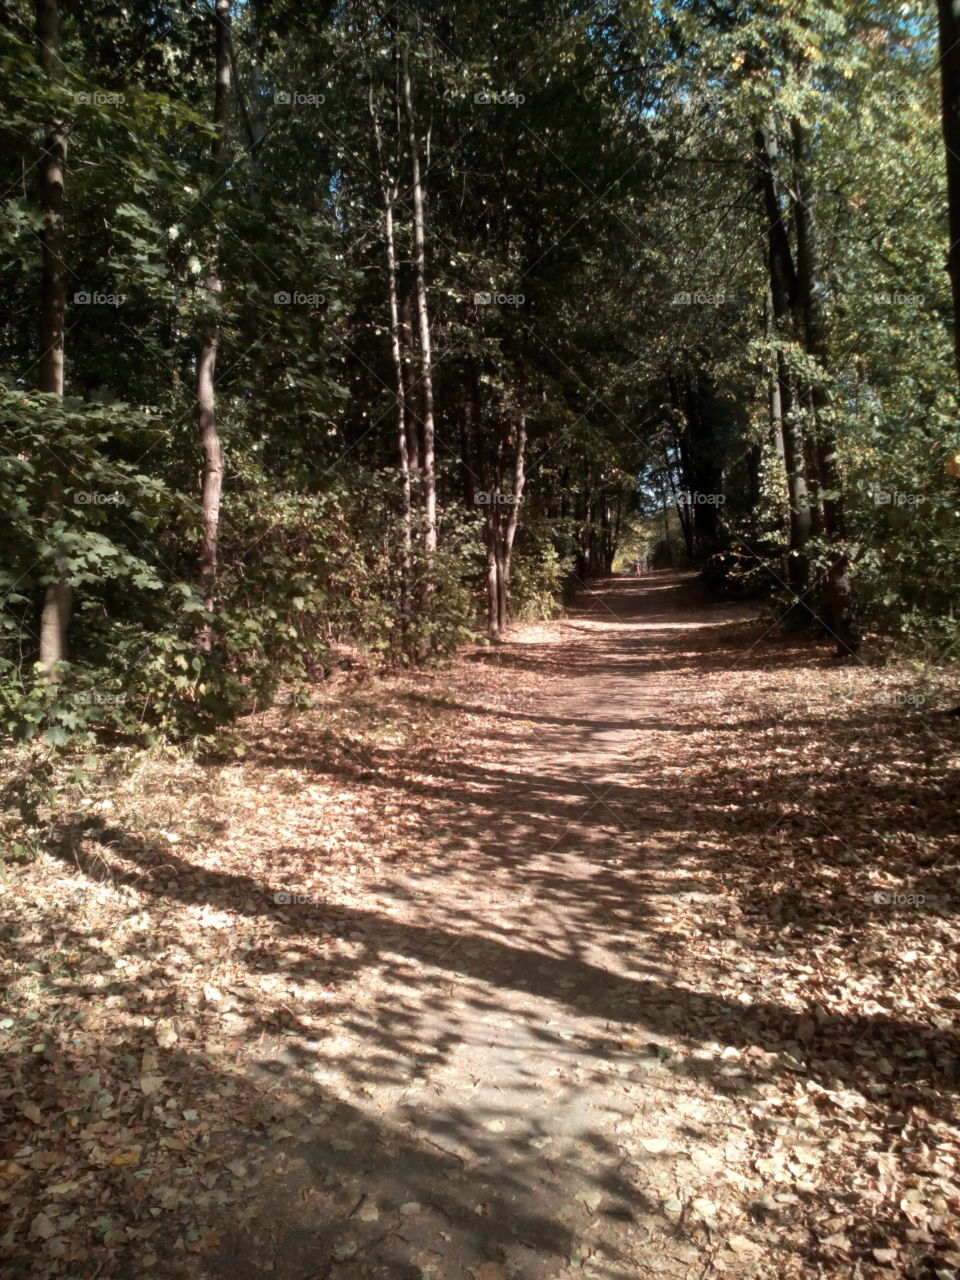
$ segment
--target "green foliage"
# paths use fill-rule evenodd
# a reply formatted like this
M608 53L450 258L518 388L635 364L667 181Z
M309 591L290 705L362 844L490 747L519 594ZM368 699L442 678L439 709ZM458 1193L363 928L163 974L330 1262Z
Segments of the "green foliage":
M441 658L484 625L486 548L476 490L510 491L520 417L527 431L526 481L511 571L514 617L549 617L564 591L647 550L657 565L687 562L677 493L703 487L724 498L718 522L692 530L695 559L716 545L784 572L787 512L783 465L769 431L768 378L775 345L803 381L828 386L834 401L854 581L868 625L947 641L956 614L957 482L946 463L960 448L949 346L950 303L943 272L942 167L930 13L866 4L638 7L570 13L542 0L493 16L457 2L442 14L416 3L390 22L367 4L305 17L294 5L236 6L228 165L222 179L211 178L213 24L206 10L134 3L122 12L97 0L83 14L63 10L63 84L40 74L25 4L0 57L10 107L4 118L0 355L0 674L4 733L68 754L95 741L189 740L207 749L236 717L327 675L347 649L393 664ZM830 353L827 375L795 342L773 341L764 317L768 273L752 136L761 116L787 139L791 118L811 124ZM425 221L438 457L438 550L427 555L424 481L414 464L407 567L384 238L383 182L400 184L395 224L409 447L422 451L424 407L414 289L409 143L396 70L407 50L421 146L430 145ZM66 190L66 394L63 402L34 393L42 218L32 178L44 129L55 115L68 123L70 164ZM216 411L226 457L217 578L211 593L202 585L195 385L200 341L218 329ZM53 680L37 667L41 598L62 574L74 589L69 661ZM202 282L214 267L223 289L215 308ZM103 305L75 300L97 294L123 300ZM514 106L477 99L512 92Z
M541 535L535 540L531 537L516 558L511 576L511 591L515 615L522 620L533 621L552 618L557 615L566 571L551 537L544 536L545 531L537 531Z

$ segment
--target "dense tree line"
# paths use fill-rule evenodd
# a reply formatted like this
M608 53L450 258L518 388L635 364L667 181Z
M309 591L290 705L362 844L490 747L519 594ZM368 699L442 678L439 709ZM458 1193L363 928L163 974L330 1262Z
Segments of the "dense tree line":
M59 741L101 729L126 734L199 733L330 667L345 643L403 662L428 662L479 629L499 641L513 615L550 609L566 589L636 553L664 563L677 528L685 556L725 593L772 593L785 626L813 628L848 656L869 627L953 641L959 452L943 152L958 124L947 56L942 97L935 16L919 6L849 2L592 5L580 10L541 0L489 10L468 3L307 7L279 0L37 2L4 4L0 402L4 627L0 656L9 732ZM943 3L940 30L949 54L953 6Z

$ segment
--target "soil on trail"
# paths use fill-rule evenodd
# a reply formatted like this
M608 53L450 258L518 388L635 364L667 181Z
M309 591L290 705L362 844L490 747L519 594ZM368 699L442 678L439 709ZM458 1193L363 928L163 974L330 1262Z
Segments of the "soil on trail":
M661 902L694 904L702 896L682 833L687 816L672 797L660 796L653 814L636 788L645 760L669 751L669 701L678 681L664 645L678 658L690 630L731 621L730 609L705 611L695 584L663 577L606 583L569 617L571 636L563 645L515 644L477 657L502 667L554 667L564 680L548 697L500 712L536 730L491 768L464 758L459 769L468 811L434 848L427 839L418 871L393 875L389 893L401 909L399 930L388 920L366 944L377 952L377 983L366 966L354 1009L325 1038L280 1059L294 1069L312 1068L318 1105L304 1107L301 1141L270 1196L271 1236L256 1228L227 1242L220 1257L220 1274L254 1276L267 1261L284 1280L317 1276L555 1277L586 1272L625 1279L648 1271L683 1277L709 1243L707 1199L711 1169L736 1131L736 1102L689 1070L673 969L664 953Z
M750 647L730 640L752 612L734 605L706 604L692 577L662 572L643 581L613 580L594 586L558 629L527 628L516 642L473 658L512 678L534 672L540 684L497 699L498 722L527 730L520 738L496 734L485 756L468 749L435 783L464 802L427 835L416 865L372 886L353 992L339 992L342 1015L320 1035L282 1052L274 1068L311 1072L312 1091L301 1092L295 1146L282 1152L250 1228L225 1239L212 1275L254 1277L266 1263L283 1280L314 1276L355 1277L602 1277L811 1274L819 1243L794 1207L815 1191L812 1167L826 1160L804 1088L806 1004L785 998L774 967L769 1005L741 991L718 991L717 974L704 971L703 947L686 952L719 909L736 935L738 911L709 856L725 848L718 818L725 797L700 786L697 764L714 758ZM826 1205L820 1239L846 1224ZM462 701L460 716L489 708ZM295 934L298 907L286 917Z
M959 872L955 806L959 723L933 706L955 692L914 681L904 667L839 666L808 640L781 637L744 607L706 603L692 574L597 582L559 622L518 628L508 645L468 649L448 670L321 688L315 710L276 709L247 725L247 756L216 766L167 755L114 786L107 827L89 822L0 887L10 977L0 1094L14 1121L0 1168L0 1197L11 1217L0 1278L247 1280L618 1280L761 1276L765 1280L955 1280L960 1203Z
M376 983L367 964L353 1010L311 1046L288 1050L279 1060L293 1070L311 1069L318 1094L303 1110L300 1145L285 1156L283 1176L268 1191L270 1231L261 1220L223 1245L218 1275L255 1276L267 1261L277 1277L522 1277L526 1280L588 1274L625 1280L647 1273L683 1277L714 1250L709 1222L717 1212L714 1177L739 1129L737 1093L717 1094L717 1080L691 1049L684 999L663 935L675 933L678 906L695 916L704 893L686 836L695 799L638 786L648 766L670 757L672 702L685 649L696 634L750 616L745 610L703 605L697 583L669 574L645 580L601 583L569 616L562 644L517 643L474 656L503 670L529 667L561 677L532 704L524 699L499 714L533 731L490 764L463 758L459 770L465 809L455 829L424 845L418 870L392 875L388 894L400 910L364 942L375 954ZM741 1263L727 1272L755 1275L756 1266Z

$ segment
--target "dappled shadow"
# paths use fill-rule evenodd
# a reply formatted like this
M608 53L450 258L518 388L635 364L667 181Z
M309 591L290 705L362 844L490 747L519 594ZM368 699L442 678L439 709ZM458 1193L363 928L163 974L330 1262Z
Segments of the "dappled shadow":
M953 915L959 903L952 864L925 866L913 862L903 841L924 821L927 835L952 840L956 824L939 776L924 765L931 749L918 716L908 726L896 709L878 708L875 720L841 708L822 719L791 711L776 725L710 702L699 725L669 725L649 717L620 720L606 714L552 715L494 712L498 719L535 727L534 743L552 767L445 760L432 762L429 779L410 778L410 761L372 752L361 762L341 761L339 771L352 778L375 769L366 786L388 788L403 774L403 795L447 803L431 820L419 871L385 872L377 889L381 899L425 904L423 925L340 906L329 920L322 906L278 907L269 900L275 890L296 892L318 857L307 845L278 845L272 856L272 886L194 867L167 848L154 854L125 840L112 874L149 892L247 914L268 914L277 935L363 933L350 960L338 960L339 982L363 968L382 966L386 952L501 988L522 990L617 1021L641 1021L652 1033L677 1032L708 1017L715 1031L731 1044L749 1043L751 1024L765 1027L765 1043L796 1041L803 1014L755 999L749 1011L660 982L677 943L652 870L664 857L686 857L687 876L671 881L671 893L695 893L700 884L696 866L726 872L745 819L758 814L771 837L787 830L793 851L802 855L805 886L772 895L745 882L737 899L742 919L776 934L757 946L782 946L814 932L826 944L848 945L852 919L876 917L873 894L892 877L924 897L925 911ZM737 734L740 753L713 770L709 787L691 788L684 779L609 774L610 758L588 754L606 732L642 734L645 730L703 736L703 753L716 756L715 734ZM913 1044L927 1027L908 1018L873 1015L824 1021L818 1035ZM606 605L643 619L646 592L671 595L686 609L697 594L688 577L606 583ZM253 757L265 764L326 772L323 728L315 736L305 727L281 754L271 749ZM502 887L497 898L451 904L433 890L467 850L472 882ZM729 650L704 619L693 660L710 678L729 670ZM896 732L902 772L910 752L916 769L908 805L897 781L876 776ZM934 1063L916 1059L906 1064L904 1080L927 1079L956 1049L954 1038L940 1036L933 1047ZM853 894L826 888L837 864L848 858L858 865ZM754 736L768 741L773 734L776 766L751 760L745 748ZM601 953L626 957L645 972L644 980L610 973ZM877 1082L866 1056L854 1068L834 1070L853 1087ZM276 958L257 952L246 959L256 969L271 969ZM571 680L571 700L592 698L591 690ZM601 633L585 648L604 651L610 642ZM476 956L463 944L464 937L483 941ZM708 831L717 854L699 838ZM835 820L840 796L844 825ZM751 660L768 670L760 652Z
M353 957L337 961L338 981L344 982L355 970L373 966L408 983L415 996L424 967L476 981L486 990L512 989L547 999L616 1024L641 1025L652 1034L669 1034L694 1048L700 1029L708 1022L713 1035L729 1045L799 1046L801 1013L773 1002L752 1001L748 1008L670 983L664 925L652 909L635 900L643 885L632 884L619 900L619 910L629 927L644 929L645 954L659 957L661 978L618 977L585 957L576 936L557 943L534 950L507 939L517 936L517 921L503 923L501 937L491 936L490 923L464 912L441 928L434 914L421 926L340 905L329 915L322 906L274 903L275 891L245 877L202 870L168 851L154 854L125 841L123 853L127 868L114 861L109 874L111 884L126 884L148 894L208 905L234 914L270 917L271 945L245 955L250 972L283 973L285 977L310 976L311 960L289 963L285 955L294 940L349 934L357 940ZM340 1011L356 1029L376 1038L387 1056L379 1062L352 1064L358 1078L382 1083L391 1079L397 1053L407 1054L420 1033L421 1006L413 1016L387 1001L373 1022L345 1006ZM844 1018L827 1014L817 1027L821 1042L856 1040L860 1045L882 1045L886 1054L899 1043L906 1057L930 1032L923 1023L876 1014ZM960 1052L960 1035L943 1032L934 1046L945 1067L940 1083L946 1090L960 1084L946 1068ZM852 1087L863 1088L879 1080L866 1056L854 1071L834 1062L834 1071ZM578 1048L600 1058L619 1052L618 1038L579 1037ZM928 1080L936 1070L935 1062L914 1059L899 1084L907 1096L910 1081ZM102 862L75 851L70 859L94 877L103 874ZM259 1022L253 992L248 996L252 1019L246 1030L252 1038L265 1029ZM565 1040L544 1032L543 1041L559 1054L567 1052ZM805 924L826 916L811 903ZM313 1011L329 1014L337 1008L326 1000ZM604 913L609 929L617 923L608 903ZM113 983L114 994L123 994L126 983ZM443 1057L442 1047L434 1045L430 1052ZM563 895L569 887L558 880L558 888ZM798 894L798 907L809 899Z
M204 1255L205 1275L251 1276L268 1253L281 1277L419 1275L425 1249L442 1270L457 1256L469 1268L509 1258L525 1280L551 1276L583 1227L584 1204L604 1215L604 1275L616 1280L636 1276L635 1222L642 1217L662 1248L684 1236L696 1252L706 1246L692 1223L679 1233L654 1185L654 1161L613 1136L649 1107L652 1119L689 1080L732 1108L801 1083L885 1097L892 1114L945 1107L959 1086L957 1033L927 1010L807 1008L750 974L768 959L782 970L793 951L849 949L878 915L873 892L893 880L924 896L925 920L954 918L959 901L949 851L954 832L940 738L920 715L786 705L779 721L758 714L744 685L740 702L716 697L729 671L755 671L762 690L777 692L771 659L816 670L825 659L816 649L743 647L756 632L742 608L700 609L689 577L607 583L574 613L575 639L551 647L513 642L482 659L503 665L543 662L567 673L545 702L501 707L409 693L404 704L492 717L498 730L482 757L347 746L316 717L298 717L297 733L253 744L249 767L306 781L335 777L393 804L426 805L427 828L415 862L386 850L363 906L326 899L326 856L309 839L279 840L253 873L212 865L122 832L61 832L64 868L138 900L221 914L245 943L231 954L237 980L206 998L203 1015L252 1065L251 1087L270 1093L272 1080L300 1097L284 1104L293 1138L265 1137L265 1149L290 1153L255 1178L263 1206ZM145 939L135 975L112 974L106 988L68 977L59 984L61 999L116 998L149 1022L173 1012L161 991L170 961ZM704 939L742 939L753 962L732 974L719 959L694 979L678 977L692 914ZM46 926L62 948L104 952L103 940L77 932L66 908ZM253 1103L236 1107L238 1139L264 1130ZM284 1204L286 1245L268 1242L270 1200ZM943 856L933 860L910 842L921 820ZM169 1075L218 1069L194 1050ZM623 626L590 629L600 609ZM734 1072L716 1046L740 1053ZM899 780L885 770L894 742ZM671 697L686 711L673 723ZM651 670L668 678L647 689Z
M137 1015L126 1033L106 1046L97 1042L98 1015L76 1020L71 997L93 994L80 981L73 990L61 981L62 1016L49 1019L42 1032L51 1052L23 1056L0 1081L23 1099L70 1121L60 1143L68 1168L89 1161L90 1132L108 1134L109 1148L98 1164L96 1187L63 1184L61 1208L82 1207L91 1189L112 1225L106 1240L74 1234L59 1254L73 1280L140 1275L144 1246L160 1260L158 1274L171 1277L203 1275L242 1280L261 1275L266 1261L275 1280L312 1280L337 1262L340 1275L420 1276L414 1258L424 1244L453 1265L477 1266L501 1258L506 1244L517 1244L531 1259L519 1275L541 1277L541 1259L571 1251L575 1225L565 1223L561 1202L537 1174L536 1117L491 1104L421 1110L412 1099L392 1106L378 1120L349 1104L309 1072L325 1059L322 1045L258 1056L263 1022L254 1016L232 1043L243 1046L251 1061L245 1074L226 1070L230 1040L211 1053L199 1046L201 1018L181 1023L183 1039L173 1048L159 1048L151 1029L178 1011L178 1002L148 988L131 991L121 980L99 988L98 996ZM624 1223L656 1207L622 1175L622 1161L611 1152L602 1190L607 1208ZM105 953L102 939L50 915L61 948L94 972ZM25 1222L23 1233L7 1241L4 1276L36 1274ZM129 1067L146 1053L157 1089L141 1092ZM19 1192L42 1204L45 1163L38 1165L34 1188L21 1182ZM113 1157L136 1142L137 1165ZM577 1137L603 1147L602 1134L586 1131ZM276 1240L277 1208L283 1205L282 1240ZM629 1265L608 1272L627 1280ZM8 936L9 959L22 959ZM213 1171L200 1185L200 1167ZM497 1133L509 1120L512 1133ZM115 1096L121 1113L109 1109Z
M739 1108L746 1088L820 1075L817 1058L852 1089L890 1083L872 1066L885 1055L904 1067L891 1098L899 1112L948 1084L931 1059L917 1060L918 1045L956 1055L955 1036L930 1040L928 1027L883 1016L829 1017L818 1024L814 1046L801 1028L802 1015L775 1002L746 1007L672 982L668 955L658 973L623 979L574 954L565 958L473 932L415 926L371 912L264 902L263 886L245 877L204 872L177 855L124 841L107 870L101 858L75 849L76 863L103 884L266 919L270 925L262 945L243 954L247 975L282 975L286 984L318 976L327 990L323 1001L299 1001L304 1016L252 989L225 1009L207 1009L208 1036L226 1016L230 1040L252 1061L257 1099L231 1101L229 1143L240 1146L255 1175L242 1200L252 1212L246 1227L225 1231L204 1258L204 1275L253 1277L257 1258L273 1257L275 1276L304 1280L335 1258L340 1274L362 1276L349 1248L390 1275L414 1275L412 1258L430 1241L477 1265L502 1258L506 1246L527 1259L517 1274L531 1279L552 1274L549 1260L571 1249L576 1232L562 1211L577 1191L600 1193L606 1218L607 1275L625 1280L633 1274L628 1236L638 1215L661 1215L661 1203L646 1190L654 1158L639 1153L626 1160L605 1129L576 1108L584 1074L637 1083L640 1099L651 1091L648 1064L637 1072L637 1051L622 1036L641 1027L654 1054L663 1038L696 1051L706 1033L730 1046L761 1047L781 1056L775 1064L725 1077L722 1061L675 1054L661 1068L675 1082L689 1075ZM592 1016L591 1025L572 1038L537 1018L504 1033L495 1053L515 1056L517 1067L509 1087L449 1089L439 1098L426 1085L425 1073L463 1051L495 1080L489 1045L476 1038L483 1018L502 1016L508 991ZM148 1027L177 1011L178 1002L156 994L168 971L158 957L155 968L141 966L133 980L116 973L98 997L127 1004ZM189 1050L161 1056L156 1072L171 1081L198 1081L217 1090L217 1057ZM289 949L334 932L354 939L353 956L327 968ZM563 1104L573 1117L568 1141L558 1143L545 1119L556 1104L541 1088L548 1069L569 1082ZM361 968L375 968L392 988L359 1007L336 989ZM61 919L49 922L63 951L110 956L103 939L84 935ZM384 1111L380 1120L342 1098L344 1077ZM864 1054L855 1071L832 1057L832 1046L852 1041ZM285 1205L283 1245L270 1242L268 1227L274 1205ZM273 1084L295 1088L298 1099L263 1107ZM95 991L81 980L60 987L60 999L89 998ZM349 1037L342 1046L317 1032L317 1015ZM110 1196L129 1196L131 1183L117 1176ZM179 1089L177 1106L193 1103L190 1083ZM378 1210L369 1222L354 1220L365 1204ZM548 1165L535 1143L552 1142ZM265 1166L256 1165L256 1144L263 1143ZM278 1124L294 1136L277 1138ZM585 1166L584 1146L596 1156Z

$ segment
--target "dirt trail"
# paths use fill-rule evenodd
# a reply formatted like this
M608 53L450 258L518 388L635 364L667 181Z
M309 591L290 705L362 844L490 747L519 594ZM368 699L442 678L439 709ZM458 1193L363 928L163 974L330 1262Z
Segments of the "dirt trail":
M317 1277L551 1278L585 1274L622 1280L648 1274L682 1278L702 1273L719 1244L709 1227L717 1212L715 1174L738 1125L739 1096L719 1093L705 1071L724 1044L693 1047L683 1032L685 990L664 947L703 896L676 796L641 800L636 780L671 754L671 701L697 677L677 672L689 640L746 614L701 604L695 583L669 574L641 581L613 580L583 598L560 647L518 643L485 657L494 664L558 664L567 677L536 705L515 705L501 714L532 730L493 770L462 761L465 807L456 834L425 847L420 872L393 875L388 896L401 905L402 925L393 939L388 920L373 940L378 962L364 969L364 992L328 1039L290 1051L273 1068L311 1069L316 1094L306 1095L300 1144L281 1160L277 1183L266 1195L277 1214L268 1235L262 1216L222 1247L217 1274L253 1277L267 1264L283 1280ZM726 1274L755 1275L751 1261L728 1256ZM411 934L424 943L415 957ZM371 907L384 913L383 893Z
M0 1202L13 1223L0 1242L2 1280L573 1280L715 1280L958 1280L960 1208L960 860L955 818L960 739L954 671L923 675L907 665L836 664L810 639L783 637L741 608L704 603L693 574L596 583L559 622L518 628L509 645L466 651L444 670L325 683L308 710L278 707L245 723L243 758L208 763L173 753L138 756L59 841L0 881L0 943L9 980L0 1027L0 1103L10 1127L0 1150Z

